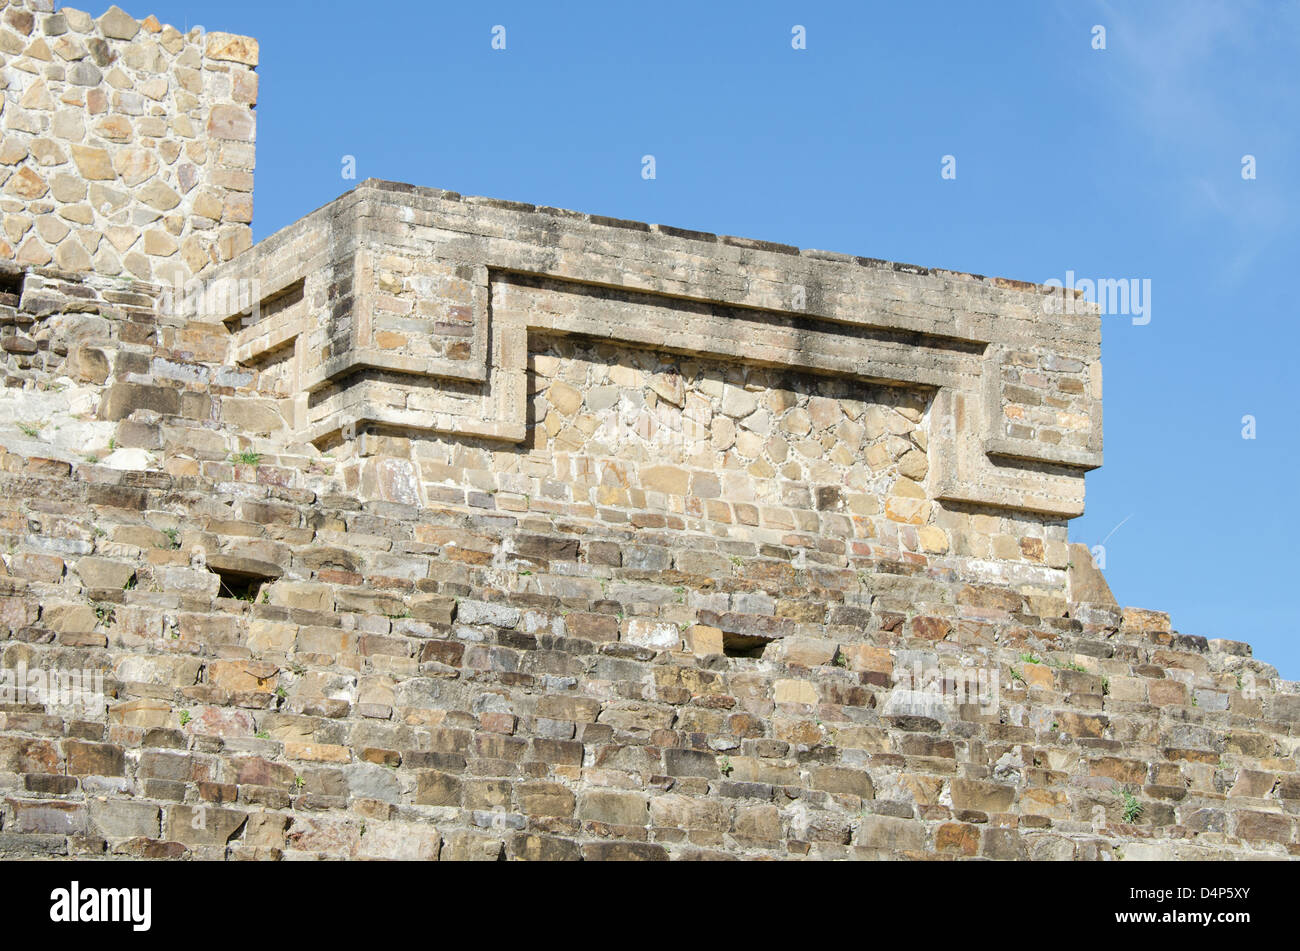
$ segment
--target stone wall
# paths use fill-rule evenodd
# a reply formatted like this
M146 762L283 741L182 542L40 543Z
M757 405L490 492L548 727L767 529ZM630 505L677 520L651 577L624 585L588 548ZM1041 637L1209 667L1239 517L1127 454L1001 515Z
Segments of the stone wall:
M213 272L184 310L194 321L229 330L232 361L260 375L267 426L256 430L350 455L348 488L364 497L406 503L464 498L470 471L478 498L519 511L565 511L606 524L656 525L683 515L691 529L711 520L748 539L785 545L800 534L830 534L882 556L978 581L1011 582L1060 596L1065 586L1067 520L1082 512L1084 473L1101 462L1099 319L1094 309L1052 313L1042 287L415 188L371 180ZM568 338L597 344L608 365L556 389L574 418L555 412L536 359L552 342ZM647 485L620 492L625 467L607 438L617 428L636 432L658 461ZM655 370L617 394L608 388L634 354ZM366 430L399 438L353 445ZM700 434L724 448L702 452Z
M659 858L739 857L1096 859L1289 857L1298 850L1300 690L1240 644L1175 633L1166 614L1116 607L1083 553L1061 569L1063 588L963 579L959 562L907 551L926 526L890 516L891 505L940 506L899 490L932 464L923 392L555 334L534 334L527 359L528 428L521 443L378 427L318 446L301 439L280 409L282 380L227 360L242 328L161 309L159 288L33 269L0 305L5 345L0 407L0 670L86 671L101 677L107 707L11 693L0 705L0 854L10 857Z
M1040 286L574 213L372 180L258 245L251 253L213 271L192 315L232 326L239 361L292 357L292 428L315 443L364 422L520 443L526 430L523 386L529 333L579 334L632 346L922 389L932 394L933 436L942 446L930 493L942 501L1071 519L1082 512L1084 473L1102 463L1100 324L1095 305L1080 306L1065 314Z
M1163 613L1121 608L1068 529L1102 449L1100 322L1095 307L1058 308L1039 286L371 180L250 249L255 42L226 34L188 35L111 10L101 18L0 0L4 141L0 164L0 600L0 856L195 858L1287 858L1300 851L1300 689L1238 642L1178 634Z
M4 79L0 107L3 144L0 148L0 258L27 267L52 265L64 271L116 275L181 284L213 263L228 261L251 245L251 234L258 48L256 40L224 33L180 32L149 17L139 22L115 6L97 19L70 7L54 12L51 0L0 0L0 65Z

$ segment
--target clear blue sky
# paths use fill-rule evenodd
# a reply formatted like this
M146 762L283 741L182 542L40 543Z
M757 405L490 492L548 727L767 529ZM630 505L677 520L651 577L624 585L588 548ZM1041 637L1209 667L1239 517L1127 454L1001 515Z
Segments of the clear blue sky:
M1072 538L1094 546L1106 538L1106 574L1121 604L1171 611L1178 631L1245 640L1287 677L1300 679L1300 644L1295 636L1297 415L1295 289L1300 167L1300 6L1294 3L839 3L380 3L132 0L128 12L172 23L256 35L262 46L255 234L262 238L346 191L341 158L355 155L358 175L1017 279L1134 278L1151 280L1151 323L1104 317L1106 467L1087 476L1087 514L1072 524ZM656 156L657 179L641 179L641 156ZM793 25L806 26L807 50L791 49ZM506 51L491 49L491 29L506 26ZM939 175L944 154L958 161L955 181ZM1242 439L1242 416L1256 417L1257 439ZM1255 155L1257 179L1241 178L1245 154ZM1091 48L1096 24L1106 26L1106 51Z

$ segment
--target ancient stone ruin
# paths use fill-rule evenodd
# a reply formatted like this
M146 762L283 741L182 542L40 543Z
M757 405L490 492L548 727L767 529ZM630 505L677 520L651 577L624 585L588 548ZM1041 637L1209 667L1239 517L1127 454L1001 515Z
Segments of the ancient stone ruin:
M257 245L251 239L258 43L244 36L180 31L112 9L98 19L42 0L0 0L0 213L0 483L0 855L190 858L986 858L1085 859L1286 857L1298 851L1300 690L1240 643L1175 633L1166 614L1119 607L1067 524L1083 512L1085 472L1102 464L1100 317L1092 306L1053 307L1050 288L371 180Z

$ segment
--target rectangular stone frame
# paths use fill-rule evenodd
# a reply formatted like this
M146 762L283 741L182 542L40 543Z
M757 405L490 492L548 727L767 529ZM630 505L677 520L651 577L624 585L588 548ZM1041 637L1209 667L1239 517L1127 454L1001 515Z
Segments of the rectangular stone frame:
M1075 313L1051 313L1041 286L668 228L371 180L262 243L213 274L213 279L254 280L266 298L303 279L306 306L295 319L275 328L249 327L235 334L233 356L243 362L293 338L298 391L291 416L304 439L318 442L365 424L518 443L526 437L528 333L572 334L679 353L750 361L932 391L930 497L943 501L1071 518L1083 513L1084 473L1101 465L1100 318L1093 305L1075 306ZM375 347L371 331L374 262L388 251L472 268L472 331L468 360L431 359ZM1004 368L1030 351L1085 366L1089 385L1071 409L1071 419L1087 419L1086 445L1066 446L1006 434ZM590 297L580 311L565 317L518 314L508 305L512 281L553 281L556 287L599 288L622 297L621 309ZM440 386L477 384L481 397L471 412L460 397L430 411L386 406L369 371L397 375L438 395ZM352 321L342 344L310 345L325 321ZM341 384L345 392L313 407L312 394Z

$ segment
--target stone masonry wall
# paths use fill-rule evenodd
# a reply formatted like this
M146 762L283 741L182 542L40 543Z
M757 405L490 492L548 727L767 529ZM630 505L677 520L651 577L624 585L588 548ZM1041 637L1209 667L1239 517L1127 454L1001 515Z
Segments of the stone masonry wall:
M102 675L106 709L11 694L0 701L0 855L32 856L499 859L770 857L1087 859L1291 857L1298 850L1300 685L1283 681L1244 644L1177 634L1164 614L1116 607L1079 560L1056 593L964 580L950 566L854 540L854 521L876 522L925 461L926 401L914 393L542 334L529 345L529 434L520 446L383 430L322 447L297 439L256 371L230 365L231 329L158 309L159 288L34 269L0 306L5 344L0 406L0 669L91 671ZM809 479L825 485L847 474L836 500L781 497ZM823 514L764 534L764 506ZM998 690L964 695L949 690L975 672ZM626 503L625 520L597 517ZM420 460L414 483L401 459Z
M1035 285L372 180L251 247L256 41L177 30L112 9L98 19L39 0L0 0L0 767L0 857L555 859L768 858L1286 859L1300 853L1300 690L1240 642L1180 634L1163 613L1120 607L1067 526L1082 511L1085 473L1102 463L1100 325L1095 306L1056 308Z
M1049 315L1038 286L906 266L370 181L210 273L206 291L185 309L195 321L229 330L232 361L261 376L264 424L251 431L334 448L366 430L401 438L371 443L349 465L349 488L365 497L406 503L463 496L471 470L478 496L524 511L564 504L599 523L649 525L680 514L690 521L731 519L733 534L782 545L800 533L831 534L899 560L954 572L965 580L1007 582L1061 595L1065 584L1067 520L1082 511L1084 474L1101 459L1099 319L1095 313ZM562 339L589 341L611 365L645 353L658 369L615 399L603 367L570 385L582 406L572 427L542 443L536 426L561 426L538 395L538 349ZM577 439L626 424L629 432L652 426L658 461L651 490L620 494L601 480L620 478L603 459L607 437L582 448ZM709 429L718 416L720 451L701 453L693 431ZM877 398L906 409L866 413L860 404ZM447 467L447 454L483 461ZM895 463L903 479L884 479Z
M0 127L4 128L0 151L0 261L180 284L215 262L228 261L251 246L251 234L258 49L256 40L224 33L180 32L151 16L139 22L115 6L97 19L69 7L53 13L51 0L0 0Z

